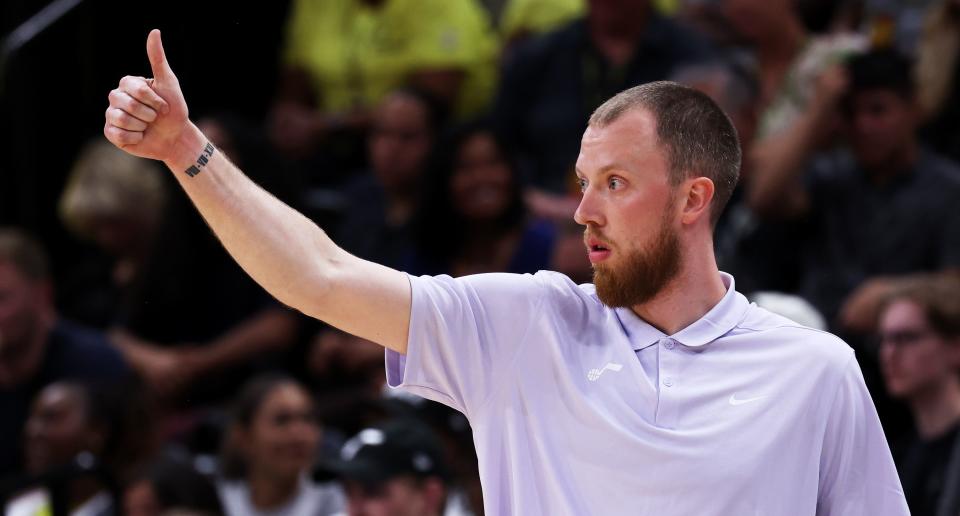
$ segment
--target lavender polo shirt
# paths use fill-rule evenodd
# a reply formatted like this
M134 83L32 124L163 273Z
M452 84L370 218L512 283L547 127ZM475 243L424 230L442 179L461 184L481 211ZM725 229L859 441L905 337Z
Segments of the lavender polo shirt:
M411 276L412 306L407 355L386 352L388 384L461 410L471 420L478 457L487 515L766 515L908 515L907 504L875 410L851 349L836 336L804 327L757 307L735 291L733 277L722 274L728 293L704 317L674 335L665 335L628 310L602 306L592 285L577 285L561 274L541 271L535 275L486 274L460 278Z

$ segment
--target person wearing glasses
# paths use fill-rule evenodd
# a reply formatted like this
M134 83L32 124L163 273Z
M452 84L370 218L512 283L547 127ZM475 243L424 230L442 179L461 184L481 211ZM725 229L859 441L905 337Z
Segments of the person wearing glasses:
M893 444L893 454L911 513L917 515L957 514L960 508L960 393L960 281L955 276L919 275L906 278L884 302L879 321L879 350L881 367L888 394L906 403L913 417L914 429L910 435Z

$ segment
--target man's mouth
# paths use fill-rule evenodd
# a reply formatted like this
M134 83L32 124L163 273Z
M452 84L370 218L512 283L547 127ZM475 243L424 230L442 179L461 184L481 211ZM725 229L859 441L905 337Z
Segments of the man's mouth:
M588 239L586 243L588 252L588 257L591 263L595 264L605 260L610 256L611 252L609 248L601 241L594 239Z

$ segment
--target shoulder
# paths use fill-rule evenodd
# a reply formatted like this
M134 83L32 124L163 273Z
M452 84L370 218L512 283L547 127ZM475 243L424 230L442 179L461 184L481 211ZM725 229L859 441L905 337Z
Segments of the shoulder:
M127 369L121 354L109 342L102 332L81 326L72 322L61 320L56 325L51 332L48 342L48 355L53 362L52 366L62 369L64 373L73 376L107 376L118 377L123 375Z
M594 285L587 283L578 285L562 273L550 271L540 271L534 276L540 283L543 312L548 313L553 313L555 317L573 327L585 325L592 319L597 319L598 313L609 310L599 299Z
M755 341L756 344L767 347L779 355L801 364L807 361L811 364L819 364L827 367L837 374L845 367L853 355L853 350L846 342L831 333L802 325L792 320L751 304L742 320L734 331Z
M919 164L918 171L931 181L948 188L953 189L960 188L960 166L953 161L933 151L924 149L921 153L921 157Z
M339 485L335 482L307 482L304 492L304 496L308 498L311 506L316 507L324 514L336 513L343 510L346 505L346 501L345 494Z

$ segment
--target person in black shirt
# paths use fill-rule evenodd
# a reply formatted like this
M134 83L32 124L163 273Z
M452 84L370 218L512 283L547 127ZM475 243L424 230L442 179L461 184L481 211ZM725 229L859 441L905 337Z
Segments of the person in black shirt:
M17 473L21 468L21 435L31 401L44 386L62 379L96 379L101 382L122 381L130 371L119 353L110 345L103 334L79 326L59 318L53 306L51 285L45 255L38 244L21 232L10 229L0 229L0 416L0 478Z
M922 275L903 280L883 305L879 325L881 367L888 394L908 404L914 423L914 431L893 445L894 457L911 512L915 515L956 515L960 509L960 440L960 309L960 279L948 276Z
M914 85L910 78L910 62L892 51L876 51L852 58L846 65L845 92L839 96L845 117L847 145L832 153L813 156L798 155L796 163L772 176L755 175L748 185L751 207L771 220L789 219L805 227L796 243L802 270L798 294L806 298L826 316L833 329L844 333L849 343L872 331L879 302L891 288L893 278L919 272L960 271L960 214L955 205L960 195L960 167L920 145L916 132L918 121Z
M547 34L521 43L505 58L501 81L493 108L496 126L504 140L513 143L519 153L521 169L529 188L528 199L535 214L566 220L572 215L577 202L563 197L576 191L574 169L582 135L591 112L610 96L631 86L668 78L678 65L709 60L714 55L706 39L699 34L657 13L649 0L635 0L615 2L594 0L589 2L586 16Z

